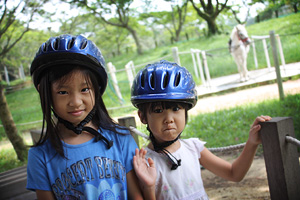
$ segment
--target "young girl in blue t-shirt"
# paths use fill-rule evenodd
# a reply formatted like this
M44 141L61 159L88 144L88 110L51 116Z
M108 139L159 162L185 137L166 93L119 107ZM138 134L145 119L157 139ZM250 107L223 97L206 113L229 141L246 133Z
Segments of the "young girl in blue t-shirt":
M105 62L100 51L94 43L82 36L63 35L51 38L40 47L32 63L30 70L34 84L40 96L40 100L43 113L43 126L40 139L28 152L27 183L27 189L35 191L38 199L88 199L92 200L99 199L138 199L147 198L151 198L152 192L151 188L147 187L140 188L133 168L132 161L137 145L127 129L116 124L109 115L104 104L102 97L107 84L107 74L105 70Z

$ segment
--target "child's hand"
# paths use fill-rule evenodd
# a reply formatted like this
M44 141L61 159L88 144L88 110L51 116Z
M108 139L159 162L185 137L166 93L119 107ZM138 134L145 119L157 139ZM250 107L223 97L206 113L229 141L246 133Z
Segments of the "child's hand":
M136 154L133 158L133 163L135 171L136 174L141 184L145 187L154 187L155 185L157 173L156 175L156 169L153 160L150 158L148 158L148 160L149 166L147 163L147 159L146 161L145 156L147 152L146 150L142 148L140 151L137 149L135 150L135 154Z
M272 119L270 116L266 116L260 115L262 116L258 116L255 120L250 129L248 141L249 142L254 145L262 144L261 143L261 139L259 134L258 133L261 128L261 124L260 126L259 122L263 122L268 121Z

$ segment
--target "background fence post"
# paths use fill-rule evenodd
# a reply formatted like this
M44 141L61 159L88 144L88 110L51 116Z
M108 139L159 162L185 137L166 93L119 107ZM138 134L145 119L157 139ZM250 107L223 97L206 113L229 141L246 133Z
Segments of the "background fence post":
M268 49L265 37L262 41L263 42L263 46L265 54L265 56L267 64L269 71L271 70L270 57L269 59Z
M285 199L290 200L299 199L300 195L300 172L299 159L296 145L286 142L285 138L287 135L295 138L293 122L292 118L288 117L276 117L269 121L261 123L262 127L260 132L262 141L264 158L265 160L267 175L270 192L271 200L280 200Z
M136 126L135 117L125 117L121 118L118 118L118 123L121 125L129 128L131 126L135 128L136 128ZM136 134L131 134L136 142L139 147L139 144L138 135Z
M206 55L206 52L205 51L201 51L203 61L204 67L206 78L208 85L206 86L211 87L211 80L210 73L208 67Z
M191 54L192 58L193 64L194 69L196 78L199 78L197 67L196 61L195 60L195 56L196 50L192 49L190 49Z
M252 45L253 53L254 61L256 69L258 68L258 64L256 52L255 45L254 37L253 39Z
M126 72L128 77L130 87L130 89L133 83L134 77L134 75L132 69L131 65L130 67L130 62L126 64L125 67Z
M279 61L278 57L278 53L276 44L275 33L274 31L270 31L270 38L272 49L274 63L276 72L278 88L280 97L280 100L283 100L284 98L284 94L283 89L281 76L280 69Z
M178 47L173 47L172 50L174 62L178 64L178 65L182 65L180 63L179 53L178 52Z
M113 85L114 89L121 105L123 105L124 101L123 103L123 98L120 90L118 85L118 81L115 73L116 71L116 69L114 65L110 62L108 63L107 64L108 69Z

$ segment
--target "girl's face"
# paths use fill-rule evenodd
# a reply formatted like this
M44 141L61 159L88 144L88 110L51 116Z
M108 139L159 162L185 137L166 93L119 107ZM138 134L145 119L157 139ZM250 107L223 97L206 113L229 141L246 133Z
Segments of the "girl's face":
M185 120L185 109L179 105L175 105L170 108L165 108L164 109L162 105L156 105L152 111L148 112L146 112L147 114L146 118L141 116L139 112L139 114L143 123L148 125L154 136L157 141L157 142L161 143L166 141L170 141L176 139L178 136L184 129L186 123ZM150 109L152 108L147 108Z
M75 70L69 74L65 77L62 78L65 80L59 80L53 83L51 88L52 92L53 104L53 108L56 114L63 119L69 121L76 127L89 113L93 109L95 102L94 88L92 86L88 81L84 75L79 70Z

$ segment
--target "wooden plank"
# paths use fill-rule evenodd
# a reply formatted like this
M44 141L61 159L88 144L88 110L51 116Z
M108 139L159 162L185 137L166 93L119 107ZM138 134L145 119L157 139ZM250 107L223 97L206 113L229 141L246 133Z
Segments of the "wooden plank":
M119 118L118 121L119 124L123 126L128 127L132 126L132 127L136 128L136 126L135 117L122 117L124 118ZM131 133L131 134L134 138L134 139L136 142L139 147L139 142L138 135L134 134Z
M271 199L274 200L279 200L286 199L293 200L299 199L300 195L300 168L298 154L296 146L285 141L285 136L289 135L290 136L295 137L294 131L293 122L292 118L288 117L276 117L271 120L267 122L261 123L262 127L260 132L262 140L263 149L269 186Z
M27 180L27 166L23 166L15 169L4 172L0 174L0 199L3 200L31 200L36 199L36 195L35 192L27 190L26 188Z

